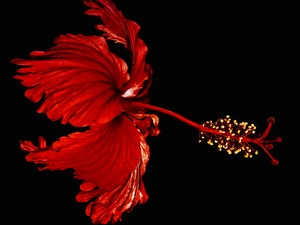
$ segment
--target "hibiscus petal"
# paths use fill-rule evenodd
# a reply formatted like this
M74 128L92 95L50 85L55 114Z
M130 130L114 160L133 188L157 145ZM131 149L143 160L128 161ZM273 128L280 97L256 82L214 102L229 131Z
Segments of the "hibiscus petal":
M134 28L133 33L137 33L140 28L135 22L125 19L121 11L119 11L113 3L109 0L84 0L84 4L91 8L85 11L86 15L96 16L100 18L105 25L97 25L96 28L97 29L105 32L104 36L106 36L108 40L113 40L117 43L122 43L126 48L131 49L132 38L135 36L131 36L126 29L129 27Z
M108 47L104 38L96 36L70 35L62 35L55 40L56 46L45 52L37 51L31 53L32 59L28 60L24 59L15 59L11 62L23 66L18 72L22 75L16 75L15 78L21 80L23 85L29 88L25 93L26 97L35 102L40 101L44 95L45 99L38 112L46 113L49 118L53 120L58 120L62 118L62 124L69 122L75 126L87 126L99 122L106 122L123 112L123 108L121 98L118 90L129 80L129 76L127 72L127 66L124 61L109 51Z
M73 169L75 177L84 181L76 198L78 202L89 202L85 212L95 224L100 223L105 224L110 222L115 223L120 220L123 212L132 210L135 205L146 202L148 198L142 179L149 159L149 148L144 139L149 135L155 135L159 134L158 119L155 115L144 114L144 109L130 109L130 97L136 101L147 101L148 89L151 83L152 69L145 61L148 49L144 42L137 36L140 28L135 22L126 19L110 0L84 0L85 4L91 7L86 13L90 15L98 16L103 21L104 25L98 25L97 29L104 32L104 37L76 35L62 35L55 40L55 46L46 51L35 51L30 54L31 59L15 59L11 62L21 66L15 78L21 80L23 85L28 88L25 95L34 102L43 101L37 112L44 113L52 120L60 120L63 124L68 123L80 127L90 127L86 132L76 132L61 138L48 147L44 138L39 137L39 148L29 141L21 141L21 148L29 153L26 157L27 161L41 165L40 169L56 170ZM132 53L132 68L129 76L126 63L114 54L110 52L105 39L120 43Z
M159 119L157 115L152 114L148 114L142 113L144 114L132 113L127 114L130 116L130 117L134 122L140 133L141 132L146 138L148 135L155 136L159 135L160 131L158 127L159 121Z
M42 137L40 135L39 140L39 147L35 146L31 141L20 141L20 146L22 150L28 151L30 152L38 150L47 150L51 148L47 148L46 144L46 140Z
M144 138L141 138L141 157L140 162L134 171L132 171L129 177L125 182L114 189L110 191L103 193L96 187L89 183L85 182L81 185L81 192L76 196L76 200L80 202L87 202L92 199L96 199L89 203L86 209L86 214L91 217L93 224L106 224L111 221L113 224L122 219L121 217L123 212L130 211L139 203L141 204L146 202L148 200L148 196L145 190L144 185L142 180L142 176L144 175L149 158L149 147L145 142Z
M135 97L139 94L140 90L145 90L144 83L147 79L151 84L151 78L152 72L151 68L149 64L145 63L145 59L148 49L144 42L138 36L140 28L138 24L133 21L127 19L123 16L122 12L117 9L113 3L109 0L84 0L84 3L92 9L87 10L86 14L99 17L105 25L97 25L96 27L97 29L105 32L104 36L106 36L108 40L113 40L118 43L121 43L128 49L132 52L132 67L130 75L130 80L126 83L122 89L122 96L126 98ZM149 85L146 85L146 89L148 89Z
M76 132L71 134L67 137L62 137L57 141L53 143L51 149L43 149L32 151L26 157L27 161L43 165L42 170L55 170L74 169L76 178L95 184L102 192L112 190L124 182L139 163L141 155L140 144L141 135L136 128L130 119L123 115L120 115L110 122L105 124L98 124L94 126L90 130L83 132ZM33 147L27 143L22 150L28 150L28 146ZM88 190L92 188L85 187L83 190Z

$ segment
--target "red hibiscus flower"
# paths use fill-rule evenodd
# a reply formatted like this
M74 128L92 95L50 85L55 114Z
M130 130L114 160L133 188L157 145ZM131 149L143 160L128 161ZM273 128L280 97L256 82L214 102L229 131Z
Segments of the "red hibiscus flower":
M120 219L123 212L135 206L138 202L143 203L148 199L142 180L149 157L149 148L145 140L148 134L155 135L159 134L158 126L158 118L154 115L147 115L142 108L131 109L130 105L132 101L147 101L147 93L151 80L152 71L149 65L145 63L147 48L142 40L138 38L139 26L135 23L124 18L121 12L117 10L111 1L85 1L85 4L92 8L85 13L101 17L104 24L96 27L100 30L106 31L104 36L62 35L54 41L55 46L46 51L35 51L31 53L31 59L14 59L12 62L23 67L14 78L21 80L23 85L29 88L24 95L34 102L43 101L37 112L44 113L53 121L60 120L64 124L69 123L76 127L90 127L86 132L76 132L61 138L48 148L43 137L39 138L39 147L34 146L30 141L21 141L21 148L30 152L26 157L27 161L43 165L40 169L59 170L70 168L74 169L76 178L84 180L80 188L82 192L77 195L77 201L86 202L97 196L89 205L86 212L92 219L94 223L107 223L111 220L115 222ZM129 75L126 63L120 58L109 50L106 39L122 44L132 52L132 67Z
M230 155L232 151L243 151L247 157L255 153L250 144L259 145L272 159L275 165L277 161L270 154L268 150L272 147L269 141L264 140L271 129L272 119L263 135L257 138L252 138L248 136L254 133L254 127L246 127L242 124L232 123L229 117L219 120L215 123L210 122L199 125L173 112L148 104L148 90L151 83L152 73L151 67L145 62L147 52L147 48L143 41L138 37L139 27L135 22L126 19L110 0L85 0L84 2L90 9L85 12L89 15L98 16L104 23L95 27L105 34L101 36L67 35L60 35L54 42L55 46L46 51L32 51L30 59L13 59L12 63L22 66L15 77L27 88L25 96L33 102L43 102L37 112L46 114L48 118L54 121L61 120L62 124L69 123L75 127L87 127L86 132L76 132L60 138L48 147L44 138L39 136L39 146L35 146L31 141L21 141L21 149L30 152L26 155L26 160L40 165L40 169L56 170L73 169L75 177L84 181L80 187L81 191L75 199L79 202L89 202L85 213L91 217L93 223L107 224L110 220L114 223L121 219L122 212L130 211L136 204L146 202L148 198L142 179L149 159L149 147L146 142L147 135L155 136L159 134L158 123L158 117L153 114L147 114L146 109L154 110L171 115L189 124L197 129L203 138L208 138L208 143L217 142L220 149L225 149ZM122 45L131 52L132 66L130 70L124 60L109 50L107 41L112 41Z

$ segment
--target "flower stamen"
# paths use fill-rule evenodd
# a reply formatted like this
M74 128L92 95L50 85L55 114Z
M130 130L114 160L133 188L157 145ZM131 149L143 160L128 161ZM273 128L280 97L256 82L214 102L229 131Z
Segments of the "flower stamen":
M256 156L259 152L250 145L255 144L259 146L271 159L272 164L277 165L279 161L271 155L269 151L273 149L273 143L277 142L281 142L282 138L278 137L274 140L265 140L269 133L273 124L275 123L275 119L271 116L268 120L268 125L266 129L262 135L257 138L252 138L251 135L255 134L256 126L253 124L250 125L246 122L237 123L234 119L232 123L229 114L223 119L219 119L215 122L210 121L206 121L199 130L200 138L209 138L209 145L213 140L218 146L219 150L225 149L228 154L232 154L232 150L236 154L243 152L245 158L253 158L253 152Z
M245 158L252 158L253 156L258 154L258 150L254 149L253 144L258 145L271 159L273 165L278 165L278 160L273 157L270 153L269 150L273 149L273 143L277 142L278 143L282 141L281 137L278 137L274 140L265 140L269 133L275 121L274 117L268 118L268 125L266 129L261 136L256 138L251 136L256 133L256 126L247 122L242 122L238 123L237 120L232 120L228 114L225 118L219 118L215 123L211 120L207 121L202 124L198 124L176 113L166 109L145 103L139 102L132 102L129 107L135 107L152 110L166 114L178 119L187 124L195 128L199 131L199 135L198 142L201 143L203 139L208 139L207 144L212 145L217 144L219 151L226 150L229 155L233 153L237 154L243 152Z

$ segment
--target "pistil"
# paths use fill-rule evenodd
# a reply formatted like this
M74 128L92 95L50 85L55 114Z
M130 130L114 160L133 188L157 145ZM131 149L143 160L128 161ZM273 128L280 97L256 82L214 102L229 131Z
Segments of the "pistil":
M211 145L216 144L220 150L225 149L228 154L244 152L244 158L252 158L253 154L257 154L259 152L250 145L254 144L260 147L271 159L272 165L277 165L279 161L270 154L269 150L273 149L273 145L270 143L278 143L282 141L280 137L278 137L274 140L265 140L269 133L276 120L272 117L268 118L268 125L266 129L262 135L258 137L252 137L255 132L256 126L253 124L249 125L247 122L243 122L239 123L235 120L231 120L230 116L228 115L224 119L221 118L215 122L209 121L204 122L206 123L200 124L196 123L172 111L156 106L145 103L139 102L132 102L130 106L132 107L152 110L158 112L171 116L197 129L199 133L199 143L204 139L208 139L207 143Z

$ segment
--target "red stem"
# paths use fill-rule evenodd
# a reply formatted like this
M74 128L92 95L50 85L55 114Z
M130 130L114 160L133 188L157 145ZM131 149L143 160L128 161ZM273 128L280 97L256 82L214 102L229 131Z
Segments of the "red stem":
M186 123L197 129L201 130L203 126L196 123L174 112L160 107L151 105L146 103L138 102L132 102L131 105L132 106L144 108L150 109L156 111L169 115L182 121L185 123Z
M133 106L150 109L156 111L166 114L178 119L183 122L190 125L200 131L204 133L210 133L215 135L227 137L230 136L234 139L239 140L239 136L231 136L231 134L227 132L223 133L220 133L218 130L211 128L206 127L200 124L198 124L176 113L172 111L156 106L151 105L146 103L138 102L132 102L131 105ZM246 137L244 137L243 140L245 142L251 142L256 143L256 141L252 141L254 140Z

